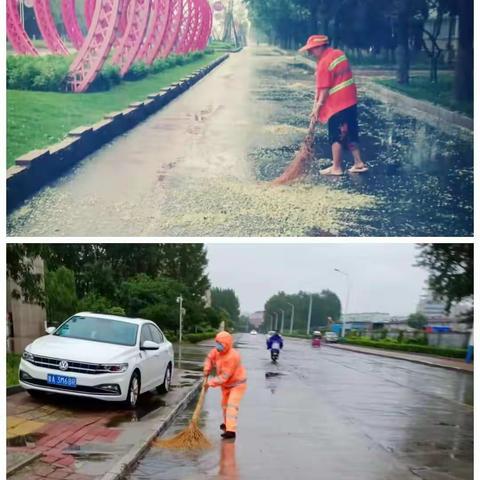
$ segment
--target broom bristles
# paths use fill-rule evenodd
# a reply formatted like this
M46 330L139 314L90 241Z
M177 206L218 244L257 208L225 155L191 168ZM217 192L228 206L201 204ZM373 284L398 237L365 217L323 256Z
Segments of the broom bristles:
M299 151L296 154L293 160L286 169L283 174L272 182L275 185L283 185L288 184L299 178L305 174L310 164L314 157L314 152L313 148L314 140L314 129L316 124L313 120L310 124L308 132Z
M198 422L200 415L206 392L205 388L205 381L190 423L186 428L170 439L155 439L152 446L175 449L206 449L211 447L211 442L207 439L198 426Z

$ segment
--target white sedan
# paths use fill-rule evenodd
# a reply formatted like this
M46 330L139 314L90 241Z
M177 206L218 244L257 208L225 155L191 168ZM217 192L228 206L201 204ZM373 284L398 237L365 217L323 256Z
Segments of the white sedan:
M174 365L173 347L156 324L147 320L83 312L73 315L57 328L51 327L46 330L50 334L39 338L25 348L19 367L20 385L33 396L38 396L44 392L52 392L111 401L122 401L132 408L136 405L139 395L156 388L159 393L169 392Z

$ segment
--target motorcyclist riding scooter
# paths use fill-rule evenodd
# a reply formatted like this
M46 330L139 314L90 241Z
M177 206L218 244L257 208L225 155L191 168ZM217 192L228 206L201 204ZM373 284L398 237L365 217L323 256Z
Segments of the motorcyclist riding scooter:
M275 331L275 332L272 336L267 339L267 347L270 351L272 361L275 363L279 357L280 351L283 347L283 340L282 336L277 332L279 331Z

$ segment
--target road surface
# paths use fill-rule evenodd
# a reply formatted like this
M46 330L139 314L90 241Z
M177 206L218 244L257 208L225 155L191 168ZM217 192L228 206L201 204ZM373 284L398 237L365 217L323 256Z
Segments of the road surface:
M271 364L264 346L265 336L242 335L238 344L248 375L248 390L241 405L238 436L234 444L220 441L218 426L221 422L219 391L212 389L208 392L203 414L203 430L213 443L213 449L202 453L183 453L152 448L131 475L129 480L260 479L274 479L409 480L473 480L473 375L395 360L328 348L312 349L306 341L288 339L277 366ZM165 436L169 436L185 425L191 414L190 410L180 418Z
M306 131L313 98L313 71L297 58L266 47L244 49L230 58L186 93L133 130L120 137L83 161L70 173L41 191L8 217L8 233L17 236L304 236L327 235L358 236L464 236L472 235L473 213L473 136L451 126L447 133L416 118L407 116L369 97L360 89L359 117L363 155L370 166L369 175L346 175L341 178L319 178L318 169L329 164L330 153L325 126L317 128L316 159L308 182L285 188L273 187L268 182L280 175L298 148Z

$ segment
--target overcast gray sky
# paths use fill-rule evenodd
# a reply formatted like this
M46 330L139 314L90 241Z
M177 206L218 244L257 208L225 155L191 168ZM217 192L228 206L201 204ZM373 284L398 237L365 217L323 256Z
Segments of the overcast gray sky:
M348 273L351 281L348 313L371 312L384 312L396 315L406 315L414 311L428 275L425 270L414 266L417 247L412 244L356 244L207 244L209 263L208 271L212 286L234 289L240 301L241 311L251 313L258 310L262 310L267 298L281 290L291 294L300 291L319 292L323 289L329 289L336 292L344 304L346 293L346 277L334 271L335 267Z

